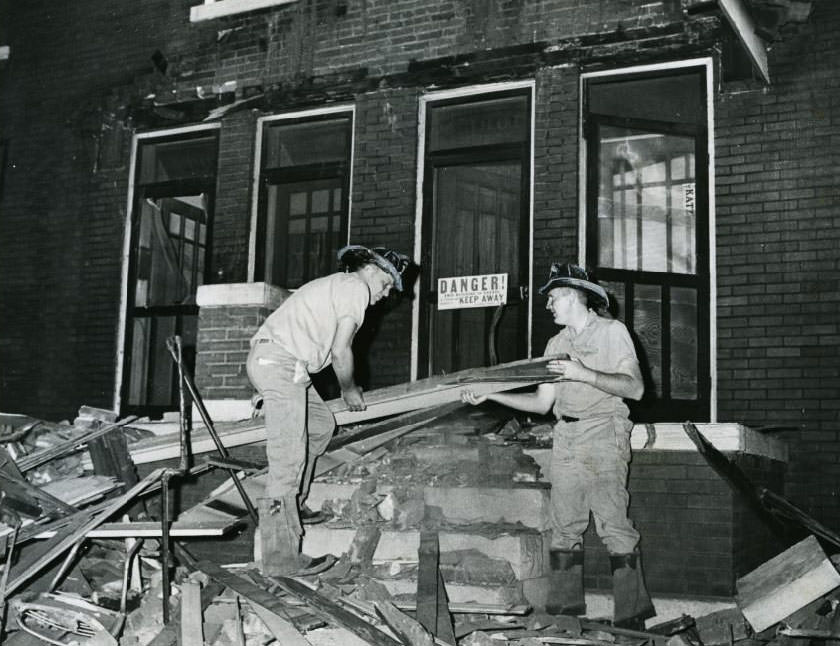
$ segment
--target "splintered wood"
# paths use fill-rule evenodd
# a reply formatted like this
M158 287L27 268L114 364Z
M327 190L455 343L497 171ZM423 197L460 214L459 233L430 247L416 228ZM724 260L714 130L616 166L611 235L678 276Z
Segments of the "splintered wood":
M738 580L736 584L738 605L755 632L760 632L785 618L802 607L828 593L840 585L840 575L826 555L815 537L809 536Z

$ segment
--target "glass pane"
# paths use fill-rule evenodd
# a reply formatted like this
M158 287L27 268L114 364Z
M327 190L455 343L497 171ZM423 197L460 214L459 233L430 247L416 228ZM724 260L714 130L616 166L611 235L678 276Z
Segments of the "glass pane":
M528 140L530 118L527 95L433 107L430 111L430 152L466 147L492 144L524 142Z
M596 114L680 123L701 124L705 121L705 105L703 71L694 71L690 73L656 78L626 78L593 82L589 84L589 111Z
M264 169L281 168L331 162L346 162L349 158L351 131L351 123L349 117L304 123L282 124L268 124L264 131L263 149Z
M193 242L197 236L202 239L206 239L207 212L193 204L203 204L202 196L181 196L176 198L147 199L139 203L140 219L134 242L137 262L134 303L136 307L147 307L194 303L197 286L203 282L203 276L198 276L199 268L202 272L205 262L206 247L199 247L200 258L196 263L194 256L196 250Z
M132 327L133 333L128 376L129 380L128 404L133 406L154 405L168 406L172 404L173 362L165 346L165 340L174 334L176 329L176 317L159 316L135 318Z
M269 207L267 211L266 242L266 272L273 284L289 288L298 287L307 281L335 270L335 255L341 244L341 223L344 216L339 202L330 207L330 199L340 188L335 187L343 180L335 178L269 185Z
M330 189L322 189L320 190L313 191L312 196L312 200L311 213L326 213L329 209L329 203Z
M314 234L319 234L327 232L329 223L329 219L326 217L314 217L310 219L311 225L311 232Z
M155 183L175 180L214 176L216 171L216 155L217 143L215 135L179 141L141 143L139 154L139 175L138 182L142 184Z
M624 283L620 282L604 281L598 281L606 291L610 299L609 313L615 318L626 323L626 305L625 288Z
M695 400L698 396L698 329L697 294L695 289L674 287L671 291L670 305L671 317L670 377L672 398Z
M599 266L621 269L692 274L696 271L695 215L694 196L695 185L693 171L695 142L693 137L674 136L617 127L602 127L599 148L599 164L600 182L598 200Z
M662 299L660 287L655 285L642 285L636 284L633 305L633 328L641 346L642 354L639 358L643 371L648 373L654 386L657 398L662 396Z
M306 205L307 193L303 192L295 192L290 195L289 202L289 215L296 216L307 214Z

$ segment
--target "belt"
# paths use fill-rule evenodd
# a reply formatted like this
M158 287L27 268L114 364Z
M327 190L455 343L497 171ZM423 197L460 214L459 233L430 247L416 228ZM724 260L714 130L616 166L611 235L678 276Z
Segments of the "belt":
M562 415L560 418L563 422L567 423L571 423L580 421L580 419L579 418L570 416Z

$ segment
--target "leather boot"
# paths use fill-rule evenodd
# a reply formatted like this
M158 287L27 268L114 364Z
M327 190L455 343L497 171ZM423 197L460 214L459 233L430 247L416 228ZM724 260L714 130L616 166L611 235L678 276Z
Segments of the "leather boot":
M644 630L646 619L653 617L656 613L645 585L640 558L637 552L622 554L610 554L610 562L613 579L614 607L614 615L613 626L638 630Z
M296 494L289 494L280 499L264 498L258 499L259 525L261 548L260 571L265 576L281 576L295 573L300 567L299 549L302 530L298 516Z
M556 615L583 615L586 611L583 583L583 565L584 551L580 549L551 549L550 554L550 572L548 599L546 605L546 613Z

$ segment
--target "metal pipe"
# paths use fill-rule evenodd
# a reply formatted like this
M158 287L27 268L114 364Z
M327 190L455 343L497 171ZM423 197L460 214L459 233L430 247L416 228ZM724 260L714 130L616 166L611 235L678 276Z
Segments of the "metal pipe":
M49 592L53 592L68 569L78 552L84 540L83 536L82 539L75 543L51 582L48 589Z
M182 368L183 362L176 352L172 339L167 339L166 345L174 360L178 363L181 370L182 382L186 387L194 404L198 410L201 419L212 439L219 454L224 458L229 458L229 452L222 442L217 432L201 397L190 374ZM227 469L228 474L242 499L255 526L258 525L259 519L258 513L238 477L233 469Z
M170 539L169 530L170 517L169 504L169 481L174 472L167 470L161 476L162 487L161 492L161 553L162 577L161 581L162 591L162 603L163 623L168 624L170 620L169 600L171 592L169 565L170 558L169 551L169 543Z

